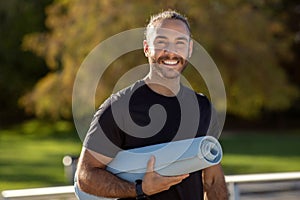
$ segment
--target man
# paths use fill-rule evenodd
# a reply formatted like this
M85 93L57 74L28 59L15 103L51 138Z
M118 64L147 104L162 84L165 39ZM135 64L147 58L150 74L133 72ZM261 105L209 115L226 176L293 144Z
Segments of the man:
M189 23L186 18L174 11L165 11L151 18L145 33L144 52L149 61L150 69L148 75L143 79L113 95L104 102L96 113L87 134L78 164L77 177L77 184L80 190L92 195L91 199L95 196L124 199L172 199L197 200L206 199L211 200L228 199L228 195L223 172L220 164L193 173L169 177L162 176L154 171L155 157L151 157L147 164L147 172L141 181L131 183L121 179L105 170L107 165L120 149L129 149L178 140L203 136L207 134L216 123L212 118L212 106L205 96L197 94L180 83L180 76L187 64L187 60L192 54L192 43ZM165 110L157 109L151 109L159 104Z

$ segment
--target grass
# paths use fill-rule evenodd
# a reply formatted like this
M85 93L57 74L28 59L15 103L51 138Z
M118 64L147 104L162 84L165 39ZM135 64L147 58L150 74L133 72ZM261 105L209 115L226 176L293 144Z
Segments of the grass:
M68 184L64 175L64 168L62 162L63 156L67 154L72 155L78 155L81 147L81 143L72 125L66 122L50 123L36 121L32 121L11 129L0 131L0 190L9 189L38 187L64 185Z
M267 132L242 132L238 134L230 135L223 134L221 137L221 143L223 147L224 155L222 162L226 174L260 173L279 172L300 171L300 129L299 131L277 132L273 133Z
M10 189L41 187L65 185L69 184L64 176L64 168L62 162L63 155L78 155L81 148L81 142L72 124L67 122L59 122L53 123L38 121L31 121L9 129L0 130L0 191ZM224 155L222 162L225 174L241 174L254 173L277 172L300 171L300 130L272 134L265 132L249 132L241 131L234 134L223 133L221 137L221 143L223 147Z

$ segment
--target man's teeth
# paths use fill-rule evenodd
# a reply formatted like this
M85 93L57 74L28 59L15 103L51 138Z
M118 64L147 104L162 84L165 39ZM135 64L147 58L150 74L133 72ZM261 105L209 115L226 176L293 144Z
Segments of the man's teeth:
M175 65L179 62L176 60L164 60L163 63L169 65Z

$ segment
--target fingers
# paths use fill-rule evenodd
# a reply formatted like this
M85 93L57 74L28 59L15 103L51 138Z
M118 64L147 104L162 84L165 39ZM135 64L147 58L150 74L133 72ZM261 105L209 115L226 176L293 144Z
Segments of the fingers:
M162 176L155 172L154 168L155 164L155 157L153 156L151 156L147 164L147 172L144 177L143 180L142 187L145 194L150 195L155 194L162 191L167 190L172 186L181 182L181 181L189 176L189 174L187 174L176 176Z
M190 174L184 174L179 176L183 179L184 179L190 176L188 175Z
M172 185L177 183L181 183L180 182L190 176L188 175L190 174L183 174L185 175L174 176L168 177L164 177L166 181L171 183Z
M155 156L152 155L148 161L147 166L147 168L146 172L154 172L155 160ZM182 180L188 177L190 175L188 174L182 174L184 175L173 176L165 177L167 181L168 178L169 180L170 181L174 180L172 181Z
M181 182L190 175L186 174L185 175L175 176L165 177L167 176L160 176L160 181L155 184L160 185L162 191L164 190L168 190L171 186L181 183Z
M154 170L155 160L155 156L151 156L147 164L147 172L153 172Z

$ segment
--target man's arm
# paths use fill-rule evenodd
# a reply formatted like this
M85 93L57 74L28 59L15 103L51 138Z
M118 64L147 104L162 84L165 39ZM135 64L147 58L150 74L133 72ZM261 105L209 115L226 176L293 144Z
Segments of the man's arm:
M78 185L81 190L85 192L93 195L112 198L119 197L136 197L135 191L135 187L134 183L130 183L126 181L120 179L115 176L109 172L105 170L106 164L110 162L113 159L97 153L89 150L85 148L83 148L79 159L77 171L77 179Z
M98 196L104 197L115 198L121 198L136 197L135 184L126 181L119 178L104 169L106 166L112 159L100 154L90 150L83 148L79 161L78 165L77 174L77 181L80 189L85 192L91 194ZM164 177L160 175L153 171L156 158L152 157L148 162L147 168L147 172L143 179L142 187L145 194L150 195L155 194L162 191L167 190L173 185L180 183L184 179L188 177L188 175L184 175L172 177Z
M229 196L225 180L224 174L222 168L220 164L213 166L207 168L202 171L203 175L202 174L204 189L204 199L207 200L228 200Z

